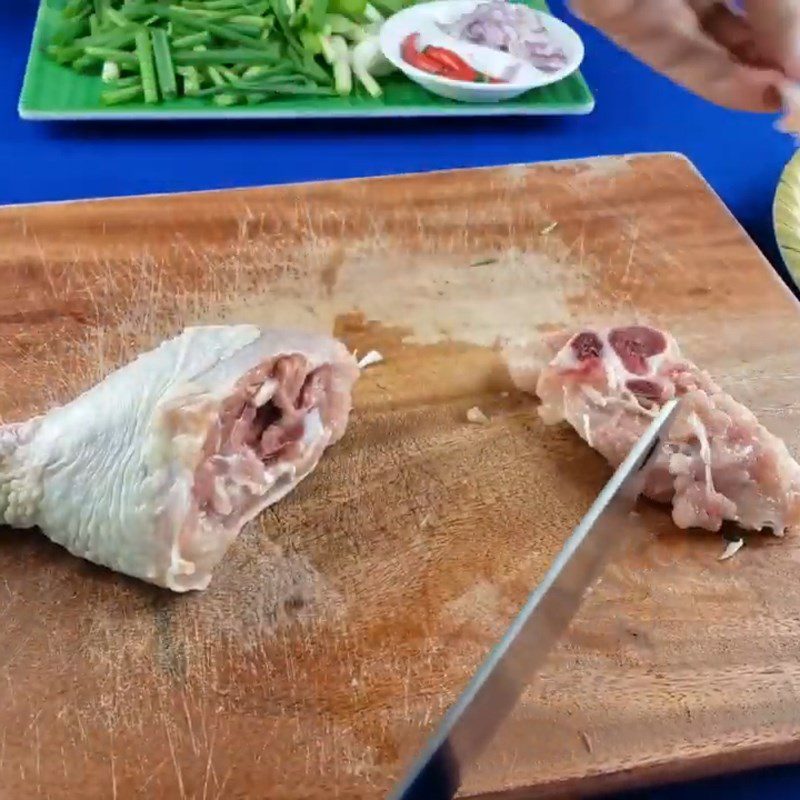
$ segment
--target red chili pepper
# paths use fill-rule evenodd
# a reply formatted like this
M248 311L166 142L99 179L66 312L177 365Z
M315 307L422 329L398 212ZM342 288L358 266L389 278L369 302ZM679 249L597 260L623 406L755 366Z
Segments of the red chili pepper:
M462 80L470 82L474 82L478 80L479 76L478 72L456 53L448 49L440 47L429 46L423 51L426 55L439 62L445 69L444 76L457 80Z
M411 33L403 40L401 46L401 55L404 61L415 67L431 74L439 75L455 80L471 82L505 83L505 81L489 76L477 71L456 53L446 48L429 46L420 52L419 47L419 33Z
M419 33L412 33L403 40L401 47L401 55L404 61L419 69L432 74L443 74L445 70L443 66L437 61L431 58L424 52L419 51Z

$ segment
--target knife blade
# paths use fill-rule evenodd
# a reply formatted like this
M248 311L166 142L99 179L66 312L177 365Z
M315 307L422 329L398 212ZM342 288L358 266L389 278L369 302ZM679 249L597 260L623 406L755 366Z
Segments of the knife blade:
M662 438L668 431L679 403L674 399L665 405L606 485L569 538L540 583L531 594L522 609L451 708L408 773L389 796L390 800L450 800L459 788L465 766L476 760L568 626L589 589L614 551L636 531L631 512L642 488L647 467Z

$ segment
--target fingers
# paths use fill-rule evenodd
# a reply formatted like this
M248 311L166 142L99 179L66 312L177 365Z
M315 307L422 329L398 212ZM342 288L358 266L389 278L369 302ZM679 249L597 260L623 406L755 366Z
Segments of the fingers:
M796 0L746 0L745 5L746 14L753 31L753 36L758 50L776 61L790 78L800 81L800 2Z
M682 0L572 0L576 12L601 29L619 44L643 61L685 87L714 103L736 109L756 111L774 111L780 107L780 97L777 87L781 84L782 76L778 71L745 65L703 29L695 9Z
M767 69L780 70L780 62L766 57L758 48L755 41L752 27L745 17L736 15L720 2L704 0L689 0L697 15L701 27L707 34L731 53L734 59L747 65Z

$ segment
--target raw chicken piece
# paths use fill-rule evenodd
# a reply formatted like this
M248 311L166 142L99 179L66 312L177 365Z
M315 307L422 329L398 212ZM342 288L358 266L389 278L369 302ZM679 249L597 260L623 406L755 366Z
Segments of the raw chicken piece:
M190 328L122 368L67 405L23 423L0 426L0 521L17 528L39 526L48 537L78 556L178 592L207 587L213 569L246 522L285 495L313 470L326 447L343 436L351 406L351 389L360 371L343 344L324 336L241 325Z
M674 338L666 332L642 325L608 329L585 329L572 334L561 334L550 339L550 362L538 370L534 346L510 350L506 354L512 378L519 388L538 395L543 402L538 411L548 425L566 420L588 444L600 452L614 467L620 464L663 403L674 397L682 397L680 412L648 477L645 494L653 500L673 504L672 516L677 526L719 530L724 520L736 521L742 528L756 530L770 528L777 536L800 524L800 467L789 453L784 443L764 428L749 410L725 393L708 374L683 357Z

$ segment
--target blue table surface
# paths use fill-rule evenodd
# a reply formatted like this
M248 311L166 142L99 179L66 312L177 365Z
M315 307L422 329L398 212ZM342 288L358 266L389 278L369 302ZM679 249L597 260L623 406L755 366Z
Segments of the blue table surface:
M781 170L794 151L791 139L774 131L769 117L730 112L711 106L644 68L597 33L568 16L562 0L553 2L554 10L573 24L585 39L587 55L583 70L597 98L597 108L590 117L514 120L272 123L267 122L70 124L24 123L17 118L16 107L37 3L33 0L16 0L4 4L0 38L4 75L0 85L0 204L260 185L637 152L676 151L689 156L779 271L783 271L771 227L771 203ZM800 797L800 767L786 767L628 795L629 800L722 797L731 800Z

